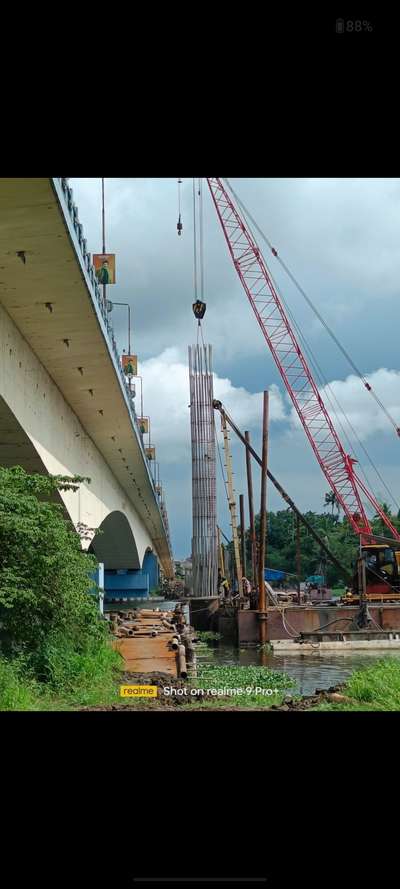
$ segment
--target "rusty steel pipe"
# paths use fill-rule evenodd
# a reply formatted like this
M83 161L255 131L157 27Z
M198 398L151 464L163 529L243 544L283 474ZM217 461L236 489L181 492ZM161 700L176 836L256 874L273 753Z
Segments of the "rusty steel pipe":
M240 493L239 498L240 521L241 527L241 553L242 573L242 577L247 577L246 553L245 538L245 522L244 499L244 495ZM242 594L243 590L239 590L239 593Z
M267 468L267 476L273 484L276 489L287 504L299 518L299 519L329 558L330 561L340 570L341 574L345 577L352 583L352 575L348 569L340 562L325 543L323 539L315 530L312 525L305 517L285 490L271 472ZM224 413L227 421L235 433L245 446L246 449L261 467L262 462L259 456L250 443L241 432L224 408L220 401L214 400L213 405L215 409ZM388 538L381 538L381 540L386 540L392 543Z
M264 574L266 551L266 543L267 521L266 509L267 501L267 472L268 450L268 425L269 403L269 396L268 391L264 391L263 400L262 452L261 481L260 527L259 566L259 610L263 615L266 610L266 596ZM265 641L266 635L266 624L265 620L260 620L260 641L262 645Z
M298 604L301 605L301 590L300 586L301 578L301 552L300 521L298 516L296 516L296 567L297 577L298 599Z
M193 664L195 660L196 655L195 651L195 647L192 643L191 640L185 639L184 646L185 648L187 664Z
M184 679L188 678L187 677L187 670L186 655L184 646L180 645L178 650L179 670L179 676Z
M258 586L257 579L257 556L256 537L254 512L253 491L251 459L251 454L249 449L246 445L246 466L247 475L248 497L249 508L250 528L252 563L252 585L256 590ZM250 435L248 431L245 431L245 441L247 445L250 445Z

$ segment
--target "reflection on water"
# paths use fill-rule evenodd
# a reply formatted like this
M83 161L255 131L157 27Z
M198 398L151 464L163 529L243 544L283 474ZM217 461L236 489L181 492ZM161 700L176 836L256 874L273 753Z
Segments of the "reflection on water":
M285 656L262 652L254 648L239 649L225 644L210 648L205 655L199 653L197 659L199 664L222 665L259 665L287 673L296 681L296 687L290 690L303 695L313 694L316 688L325 689L343 682L356 670L366 667L388 655L389 652L376 651L366 652L348 652L338 655L327 655L312 654ZM400 658L400 652L397 648L390 656Z

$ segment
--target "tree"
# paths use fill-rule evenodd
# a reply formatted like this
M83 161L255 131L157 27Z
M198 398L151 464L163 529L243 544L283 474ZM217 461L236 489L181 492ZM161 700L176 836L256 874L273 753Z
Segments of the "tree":
M105 637L105 628L98 615L97 604L89 594L95 585L91 577L97 565L96 559L83 552L80 538L69 520L65 516L63 506L55 501L58 490L77 491L83 479L34 475L29 475L20 467L5 469L0 467L0 620L4 648L8 646L11 651L23 649L30 653L39 651L51 634L59 633L79 650L90 639Z
M379 513L375 513L372 523L372 528L375 533L380 534L384 536L391 536L391 534L385 523L381 517ZM388 517L393 524L397 524L396 519L394 522L391 512L390 506L383 500L379 505L384 515Z
M270 568L282 570L291 574L296 574L296 539L293 533L293 513L289 508L274 513L268 512L268 531L266 539L266 565ZM319 534L323 538L327 538L332 552L348 571L352 571L357 553L358 540L346 516L339 520L338 516L324 513L319 515L308 510L304 515L310 524ZM305 526L300 525L300 536L302 577L317 573L321 560L321 551L319 546ZM327 562L327 582L330 587L339 581L343 581L344 576L337 567ZM251 553L250 536L246 533L247 564L251 565ZM255 521L257 539L259 536L260 518L257 514Z
M385 501L378 505L380 505L382 511L387 517L391 518L391 510L388 504ZM374 517L376 519L382 520L379 514L380 513L376 513Z
M325 494L325 505L331 505L332 509L332 517L333 515L335 507L339 516L341 507L340 503L334 491L330 491Z

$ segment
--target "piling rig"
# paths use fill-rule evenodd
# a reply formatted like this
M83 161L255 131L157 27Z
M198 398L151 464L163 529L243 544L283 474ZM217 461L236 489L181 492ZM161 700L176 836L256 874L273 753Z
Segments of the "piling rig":
M351 583L352 577L348 570L337 558L331 551L324 540L305 517L288 494L268 468L267 471L267 476L281 496L290 508L296 515L304 526L326 554L328 558L340 571L347 580ZM262 467L262 460L243 434L236 425L220 401L213 399L213 405L214 409L219 411L224 420L231 428L257 463Z
M391 539L378 535L374 535L374 543L361 545L360 554L354 573L350 572L337 558L332 552L326 542L313 527L268 468L267 476L281 496L296 515L298 519L307 529L331 563L337 567L349 585L346 595L342 600L344 604L361 605L365 602L393 602L400 601L400 547ZM262 460L236 425L220 401L214 399L213 404L214 409L219 411L224 420L231 428L257 463L262 467Z

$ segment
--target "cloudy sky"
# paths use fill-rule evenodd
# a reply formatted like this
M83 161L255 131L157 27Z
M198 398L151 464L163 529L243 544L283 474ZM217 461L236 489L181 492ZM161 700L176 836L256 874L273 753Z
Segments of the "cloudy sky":
M235 190L380 397L400 425L400 179L235 179L230 180ZM118 302L129 302L133 310L133 351L138 354L143 383L144 413L151 416L152 433L167 501L175 558L184 558L191 550L191 469L187 346L196 340L196 324L191 309L194 298L192 180L183 180L182 195L183 236L177 237L178 188L176 179L132 179L106 179L107 251L117 255L117 283L109 295ZM294 413L278 372L235 271L208 190L204 186L204 289L207 312L203 323L204 339L213 345L216 397L221 399L241 428L250 430L254 444L259 449L263 389L270 389L270 468L302 509L321 510L328 486ZM261 241L261 246L269 268L331 387L321 394L335 397L341 406L330 413L341 438L343 425L376 496L389 501L387 490L369 463L362 447L367 450L392 495L393 509L400 500L399 462L400 440L306 303ZM70 179L90 252L101 252L101 179ZM245 464L241 446L232 440L236 493L246 493ZM127 348L126 311L115 308L112 318L119 349ZM220 469L217 464L219 524L229 537L229 519ZM271 486L268 493L270 509L282 508L282 502ZM259 500L259 474L254 470L255 496ZM346 419L356 431L362 445L356 441Z

